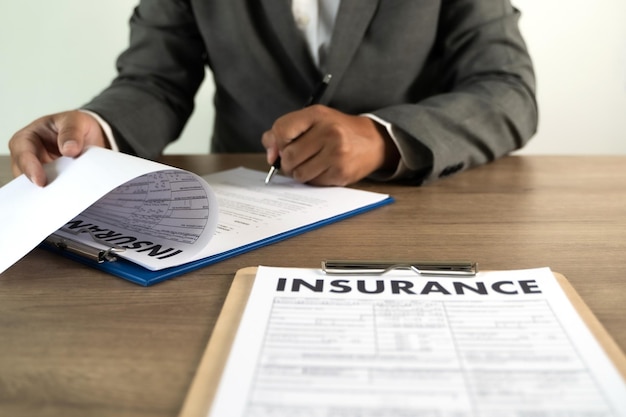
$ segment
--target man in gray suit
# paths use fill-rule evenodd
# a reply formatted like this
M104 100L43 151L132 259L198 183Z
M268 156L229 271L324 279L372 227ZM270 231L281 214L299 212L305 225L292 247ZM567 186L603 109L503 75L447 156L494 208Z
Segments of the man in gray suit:
M142 0L131 17L131 45L117 60L119 75L106 90L81 109L42 117L15 134L10 143L14 174L26 173L33 182L44 186L46 179L40 164L63 155L76 156L88 145L106 146L154 159L179 135L193 109L193 99L209 66L216 86L212 152L266 152L270 165L280 154L283 173L303 182L321 185L346 185L367 177L421 184L492 160L523 146L536 131L537 115L533 66L518 28L519 12L506 0L175 0ZM324 74L333 76L318 105L301 108Z

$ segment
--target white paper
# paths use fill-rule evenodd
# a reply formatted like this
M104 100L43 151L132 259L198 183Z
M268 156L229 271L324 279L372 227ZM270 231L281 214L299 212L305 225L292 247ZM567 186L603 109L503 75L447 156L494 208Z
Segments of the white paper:
M197 259L197 254L207 245L214 235L216 229L219 209L216 197L207 183L200 176L178 169L167 169L142 175L114 189L66 224L56 234L60 236L80 241L92 246L98 246L104 249L112 246L121 251L116 254L151 270L161 269ZM91 233L72 234L81 230L87 230Z
M0 242L0 274L20 259L52 233L114 188L144 174L164 169L174 169L165 165L100 148L94 147L87 150L79 157L74 159L63 157L45 166L49 184L42 188L34 185L23 174L0 188L0 228L2 235Z
M4 235L0 242L0 274L52 233L56 235L105 250L114 247L118 256L132 261L150 270L159 270L235 250L262 241L270 241L290 232L386 200L387 195L342 187L316 187L298 183L292 179L276 176L270 185L264 185L265 173L243 168L238 168L200 177L192 173L157 163L100 148L92 148L76 159L62 158L46 166L50 184L42 188L35 186L22 175L0 189L0 222Z
M328 276L317 270L260 267L211 411L210 417L320 417L343 416L384 417L409 416L500 417L517 416L550 417L626 416L626 386L615 368L575 311L549 269L479 273L475 278L419 277L410 272L393 272L382 277Z
M299 183L290 178L275 176L270 186L264 183L265 173L240 167L203 176L201 181L194 175L179 170L151 173L152 180L146 181L144 176L116 189L68 223L62 230L87 228L97 232L92 234L102 242L103 248L114 245L123 250L118 255L151 270L159 270L216 255L279 236L292 230L314 224L386 199L388 195L340 187L315 187ZM88 234L74 235L59 233L93 246L93 238ZM178 183L190 184L182 191L172 192Z
M216 235L198 257L202 258L235 249L248 244L277 236L295 229L314 224L385 200L389 195L342 187L317 187L299 183L292 179L277 175L273 177L271 184L264 184L266 173L242 168L239 168L203 176L216 194L219 205L219 215Z

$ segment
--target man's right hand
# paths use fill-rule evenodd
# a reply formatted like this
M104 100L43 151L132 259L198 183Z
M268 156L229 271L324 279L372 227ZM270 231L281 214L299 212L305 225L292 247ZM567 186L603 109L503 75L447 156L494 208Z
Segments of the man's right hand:
M43 164L54 160L62 156L75 157L79 155L89 146L107 147L108 141L97 120L90 115L80 111L69 111L45 116L36 120L14 134L9 143L13 175L17 176L23 173L35 184L42 187L46 185L47 179L43 168Z

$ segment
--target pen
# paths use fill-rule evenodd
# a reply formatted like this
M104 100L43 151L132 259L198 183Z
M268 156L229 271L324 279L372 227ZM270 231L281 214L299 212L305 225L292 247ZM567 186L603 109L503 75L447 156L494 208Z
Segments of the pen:
M304 107L307 107L319 103L319 102L327 87L332 77L332 74L327 74L318 85L314 91L305 104ZM270 168L265 180L265 184L269 184L269 183L274 175L280 168L281 164L281 159L279 155Z

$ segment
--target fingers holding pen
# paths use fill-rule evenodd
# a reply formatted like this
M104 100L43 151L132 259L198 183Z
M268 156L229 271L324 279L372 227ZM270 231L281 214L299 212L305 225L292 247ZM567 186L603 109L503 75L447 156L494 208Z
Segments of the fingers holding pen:
M268 163L272 163L284 150L289 145L301 136L313 126L320 117L317 113L324 111L324 106L317 105L309 107L283 115L275 121L271 129L265 132L262 137L262 142L266 149L267 153Z
M297 178L294 174L294 169L313 156L319 151L321 144L315 142L315 129L318 129L326 111L331 109L320 105L316 105L289 113L277 119L270 130L266 131L262 138L262 142L266 149L267 161L271 166L280 155L281 161L280 169L284 175L292 176L302 182L307 182L302 178Z
M395 146L384 130L368 117L349 115L325 106L315 105L286 115L276 120L272 128L263 135L263 143L268 151L268 162L272 163L276 155L281 156L281 171L286 175L291 176L298 181L318 185L348 185L359 180L389 164L397 163L398 156Z

